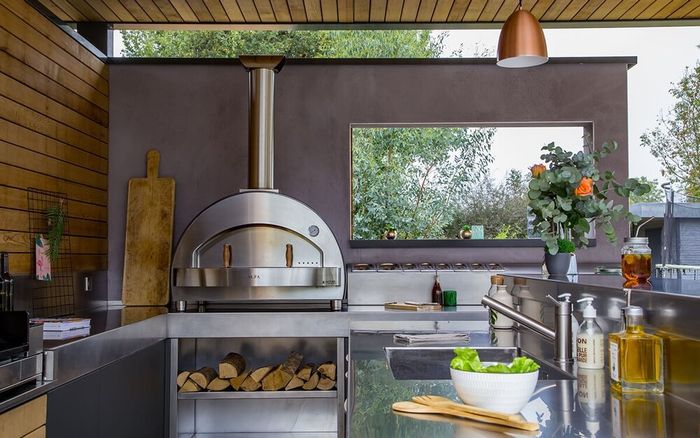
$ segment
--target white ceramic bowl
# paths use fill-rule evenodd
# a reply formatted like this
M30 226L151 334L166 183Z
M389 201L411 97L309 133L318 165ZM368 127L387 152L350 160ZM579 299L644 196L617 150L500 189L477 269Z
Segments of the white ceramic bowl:
M472 372L450 369L452 380L459 398L466 404L508 414L519 413L528 402L534 391L538 380L539 370L530 373L510 374ZM483 362L485 367L495 363Z

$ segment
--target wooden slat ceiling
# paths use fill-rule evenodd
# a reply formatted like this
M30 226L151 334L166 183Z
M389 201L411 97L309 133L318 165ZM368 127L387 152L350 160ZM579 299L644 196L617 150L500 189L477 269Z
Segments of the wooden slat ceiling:
M517 0L37 0L46 8L63 21L70 22L88 22L174 24L318 24L347 23L359 24L406 23L422 24L433 23L502 23L517 6ZM524 0L522 5L543 22L581 22L595 21L612 22L675 21L700 19L700 0Z

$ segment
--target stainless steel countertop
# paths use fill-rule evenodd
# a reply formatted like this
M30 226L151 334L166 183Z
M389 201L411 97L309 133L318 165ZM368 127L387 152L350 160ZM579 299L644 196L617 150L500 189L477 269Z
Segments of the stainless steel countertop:
M383 347L412 348L408 346L395 345L390 334L353 333L350 339L351 371L354 377L350 393L354 394L350 420L351 437L498 437L502 436L579 437L685 437L696 436L700 427L700 408L672 396L642 397L621 397L610 392L608 369L587 371L574 370L578 380L539 380L535 393L522 413L526 419L540 424L540 434L522 433L513 429L490 427L462 420L438 416L423 417L392 413L391 404L396 401L409 400L412 395L423 394L441 395L458 401L451 380L396 380L391 373ZM524 328L519 334L519 341L524 351L545 360L552 355L552 344ZM469 345L477 347L499 347L499 341L488 332L488 326L484 324L480 330L472 332Z
M482 306L460 306L452 310L432 312L387 311L381 306L358 306L338 312L251 312L201 313L195 312L166 314L166 309L162 307L109 308L80 312L74 316L91 318L90 336L58 341L44 341L46 374L52 380L34 384L28 384L0 394L0 413L41 395L59 386L168 338L219 337L266 337L299 336L348 337L352 328L367 329L403 327L408 323L412 326L434 328L441 324L441 328L454 327L458 322L485 321L488 316Z

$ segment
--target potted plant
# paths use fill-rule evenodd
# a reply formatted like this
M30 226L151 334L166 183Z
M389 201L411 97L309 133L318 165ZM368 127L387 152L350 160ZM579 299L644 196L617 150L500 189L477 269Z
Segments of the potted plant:
M568 271L570 265L561 260L550 265L553 261L553 257L562 252L567 252L569 260L576 248L586 247L589 242L587 235L594 221L600 226L611 243L616 243L616 238L613 223L623 218L636 223L640 218L624 210L624 205L617 205L608 197L613 193L626 198L631 194L642 195L652 190L649 185L632 178L622 182L617 181L613 172L609 171L601 172L598 167L600 160L615 151L619 147L615 141L603 143L600 149L593 152L568 152L553 143L543 146L541 158L545 164L537 164L530 167L531 177L528 194L530 211L534 217L533 224L534 229L545 243L545 260L550 275L565 275Z
M472 235L471 225L465 225L464 224L459 232L459 237L462 239L471 239Z
M397 235L397 231L395 227L391 226L389 226L385 228L384 237L388 240L392 240L396 239Z

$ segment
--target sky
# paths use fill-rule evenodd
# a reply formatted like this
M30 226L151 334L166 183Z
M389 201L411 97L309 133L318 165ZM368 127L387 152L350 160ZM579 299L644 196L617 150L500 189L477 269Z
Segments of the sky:
M664 182L658 161L640 144L640 136L646 131L654 127L661 112L670 110L674 101L669 92L670 87L681 78L686 66L693 66L700 58L700 26L690 27L668 27L569 29L544 29L550 57L607 56L636 56L639 63L628 72L629 152L629 166L630 176L644 176ZM492 174L498 179L510 168L521 168L523 163L535 161L539 155L538 149L544 142L555 141L564 145L581 145L580 128L568 128L536 132L530 128L499 129L491 152L496 157ZM450 53L462 46L467 57L477 47L495 52L499 29L484 30L449 30L446 42L445 53ZM124 48L118 31L115 36L114 53L119 55ZM513 152L512 144L517 140L520 145L517 154ZM522 146L526 139L528 144Z

